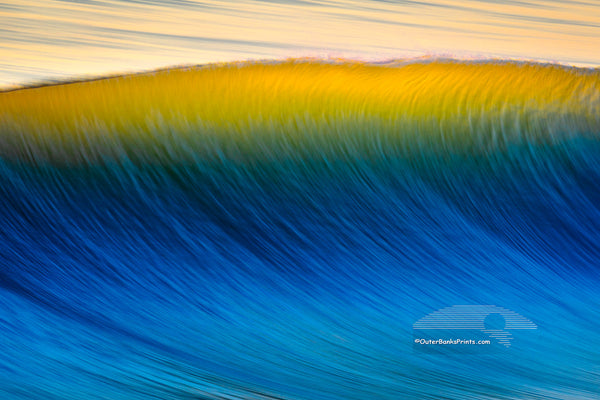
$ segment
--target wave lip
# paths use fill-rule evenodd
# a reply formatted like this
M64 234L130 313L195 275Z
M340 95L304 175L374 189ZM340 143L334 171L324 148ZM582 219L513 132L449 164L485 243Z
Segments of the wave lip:
M482 152L505 148L512 143L553 142L576 136L595 137L600 131L600 70L521 62L495 61L420 60L382 65L350 61L326 62L293 59L282 62L257 62L221 64L166 70L0 93L0 154L3 158L56 163L92 163L129 160L186 160L222 156L233 158L256 157L259 149L264 157L302 156L316 151L383 152L405 146L446 148Z

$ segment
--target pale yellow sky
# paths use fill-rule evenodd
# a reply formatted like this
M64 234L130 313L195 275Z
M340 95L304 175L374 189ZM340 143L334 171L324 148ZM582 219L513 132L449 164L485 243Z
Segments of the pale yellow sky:
M144 70L173 65L254 59L279 59L289 57L342 57L366 60L384 60L430 55L475 58L497 57L557 62L582 66L600 66L600 0L563 1L559 0L324 0L247 0L243 1L149 0L18 0L9 2L0 1L0 87L42 80Z

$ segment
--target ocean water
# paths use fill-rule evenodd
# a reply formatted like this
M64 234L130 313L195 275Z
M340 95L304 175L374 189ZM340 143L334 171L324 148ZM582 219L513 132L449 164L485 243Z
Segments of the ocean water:
M5 399L540 399L600 399L600 104L598 71L519 63L422 62L384 66L293 62L218 66L0 93L0 309L0 398ZM536 330L513 332L512 345L499 351L424 353L414 347L416 321L453 305L488 314L500 307L525 317Z
M227 61L273 59L292 57L345 58L375 61L426 56L436 56L484 59L494 58L544 61L591 67L600 66L600 7L597 0L407 0L389 1L367 0L204 0L0 0L0 87L15 87L32 82L104 75L108 73L134 72L176 65L188 65Z

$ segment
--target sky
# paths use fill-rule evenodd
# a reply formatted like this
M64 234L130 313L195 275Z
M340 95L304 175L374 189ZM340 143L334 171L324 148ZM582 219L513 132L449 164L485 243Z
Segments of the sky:
M240 60L284 59L290 57L345 58L374 61L431 56L466 58L503 58L544 61L588 67L600 67L600 0L246 0L240 1L218 0L22 0L0 1L0 87L5 88L49 80L77 78L147 70L169 66Z

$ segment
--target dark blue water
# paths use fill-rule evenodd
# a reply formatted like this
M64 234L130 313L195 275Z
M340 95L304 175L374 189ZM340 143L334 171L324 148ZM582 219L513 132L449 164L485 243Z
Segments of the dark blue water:
M99 164L51 165L4 159L0 167L0 399L596 399L600 399L600 140L594 135L576 135L566 139L493 148L475 154L435 143L421 144L403 142L380 151L349 152L343 142L319 152L278 155L257 148L251 158L232 159L215 147L213 157L191 161L150 162L142 160ZM513 345L501 352L427 354L413 349L413 323L431 312L454 305L495 305L517 312L537 325L536 331L513 332Z

